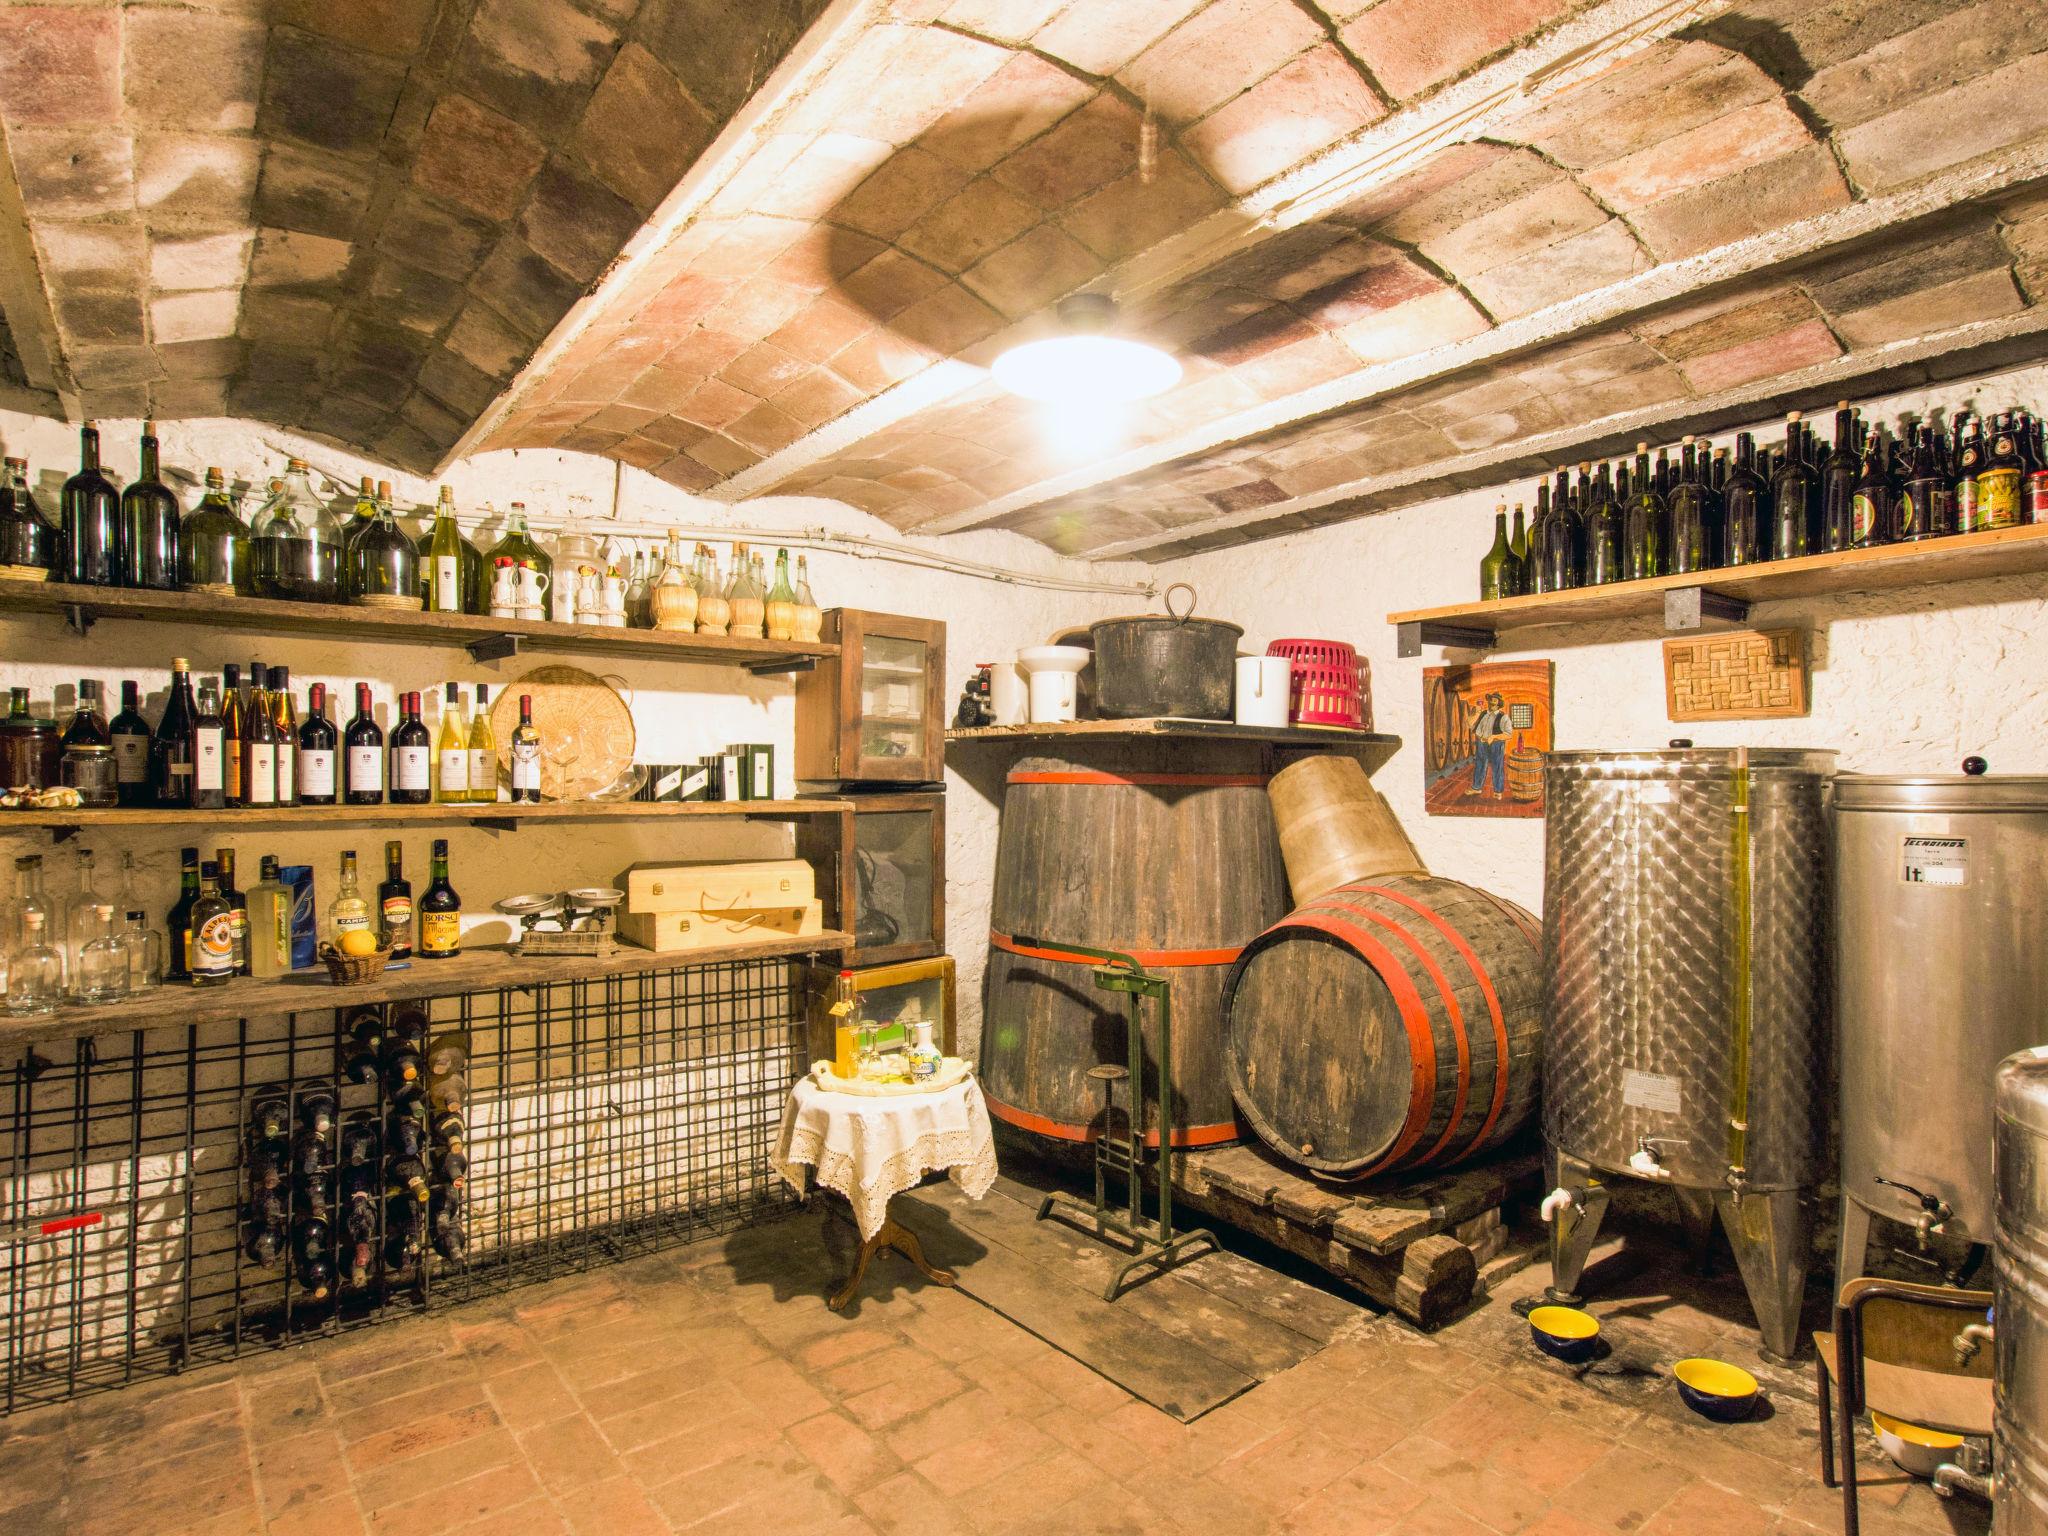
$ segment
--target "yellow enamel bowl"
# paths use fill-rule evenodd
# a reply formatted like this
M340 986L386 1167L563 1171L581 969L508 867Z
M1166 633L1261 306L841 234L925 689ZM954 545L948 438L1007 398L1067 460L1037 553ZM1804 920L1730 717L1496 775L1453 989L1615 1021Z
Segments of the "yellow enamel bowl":
M1720 1422L1735 1422L1753 1413L1760 1394L1759 1384L1749 1372L1728 1363L1705 1358L1688 1358L1675 1363L1673 1371L1682 1400L1698 1414Z
M1583 1363L1594 1354L1600 1330L1597 1320L1585 1312L1565 1306L1548 1305L1532 1309L1528 1315L1532 1338L1539 1349L1556 1359L1571 1364Z
M1951 1461L1963 1442L1961 1437L1911 1424L1872 1409L1870 1416L1879 1441L1890 1458L1903 1470L1916 1477L1929 1480L1943 1463Z

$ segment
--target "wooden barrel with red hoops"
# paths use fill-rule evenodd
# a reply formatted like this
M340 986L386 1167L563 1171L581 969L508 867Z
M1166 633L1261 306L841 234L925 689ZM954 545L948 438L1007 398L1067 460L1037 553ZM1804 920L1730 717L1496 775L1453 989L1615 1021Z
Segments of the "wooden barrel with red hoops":
M1085 1075L1090 1068L1126 1060L1125 995L1099 990L1092 979L1099 962L1074 947L1121 950L1171 981L1177 1145L1215 1145L1239 1139L1223 1057L1221 999L1226 974L1245 944L1287 911L1287 885L1266 791L1267 767L1257 743L1173 740L1064 745L1060 755L1019 759L1006 776L992 901L990 947L983 985L980 1079L993 1116L1058 1143L1091 1141L1102 1129L1103 1086ZM1148 1069L1144 1099L1156 1107L1158 1082ZM1157 1123L1148 1113L1148 1140L1157 1145ZM1157 1037L1148 1039L1148 1057L1156 1061Z
M1248 945L1229 976L1225 996L1227 1066L1239 1114L1276 1152L1320 1174L1347 1179L1458 1162L1499 1144L1523 1127L1538 1106L1541 1043L1541 941L1538 921L1515 904L1459 882L1427 876L1391 876L1341 885L1295 910Z

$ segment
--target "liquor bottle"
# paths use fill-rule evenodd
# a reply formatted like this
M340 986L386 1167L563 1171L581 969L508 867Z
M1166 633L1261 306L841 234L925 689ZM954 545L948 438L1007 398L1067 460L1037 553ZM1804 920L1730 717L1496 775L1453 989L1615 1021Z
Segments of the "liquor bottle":
M356 686L357 712L346 729L344 740L344 802L348 804L381 804L385 801L384 754L384 735L372 716L369 684L359 682Z
M323 684L315 683L309 689L309 716L298 732L297 770L299 802L308 805L333 805L337 799L336 768L337 732L326 716L326 690Z
M170 981L189 981L191 973L192 915L200 895L200 874L199 851L195 846L181 849L180 897L167 912L165 927L167 950L165 980Z
M1941 536L1954 531L1954 506L1951 488L1940 464L1937 432L1924 422L1916 429L1912 451L1906 458L1905 481L1899 498L1896 532L1902 542Z
M491 728L487 706L488 686L479 684L476 689L475 706L467 745L468 753L467 775L470 801L480 803L496 803L498 777L495 740Z
M141 694L139 684L125 680L122 684L122 707L109 724L109 742L113 753L117 803L125 807L147 807L155 800L149 781L151 729L141 711Z
M280 879L277 857L265 854L260 859L258 882L247 895L247 942L250 974L260 979L287 974L292 970L291 917L293 893Z
M1983 448L1980 419L1973 412L1959 412L1955 426L1953 495L1958 531L1965 533L1976 531L1979 526L1977 491L1977 476L1983 466Z
M326 505L312 489L307 462L292 457L275 496L257 520L251 536L253 581L257 595L278 600L329 603L342 601L341 566L344 533Z
M245 718L245 700L239 664L229 663L222 667L222 739L224 790L228 805L238 807L242 804L243 784L242 758Z
M50 572L50 579L62 579L63 551L61 529L44 514L29 485L27 459L7 456L0 470L0 565Z
M0 726L0 782L11 788L52 788L58 783L62 752L53 721L30 713L28 687L11 687L9 712Z
M230 907L234 972L239 975L250 975L248 911L246 895L237 888L235 882L235 855L232 849L219 847L216 851L217 884L220 896Z
M1892 542L1895 536L1896 507L1888 463L1887 440L1880 426L1870 434L1862 459L1860 473L1853 487L1851 498L1848 548L1867 548Z
M788 549L778 549L774 581L765 598L764 622L769 639L789 640L794 638L796 595L790 581ZM1501 595L1514 596L1511 584Z
M1717 511L1699 477L1700 467L1694 438L1687 436L1682 441L1681 456L1669 503L1670 529L1669 571L1675 574L1689 574L1714 569L1722 562L1722 532L1716 515Z
M436 750L436 800L448 803L462 803L471 800L469 780L469 733L463 716L458 684L449 681L444 687L444 701Z
M250 807L268 807L277 804L277 785L279 739L269 685L268 669L261 662L252 664L250 696L244 714L241 789L242 803Z
M1772 483L1773 507L1771 541L1774 559L1800 558L1813 552L1809 514L1813 483L1812 473L1803 461L1799 412L1788 413L1786 445Z
M340 859L340 871L336 893L328 907L328 939L339 947L343 935L352 932L374 933L371 908L362 893L359 883L355 850L343 850Z
M521 718L512 735L510 746L511 770L511 800L517 803L539 803L541 796L541 742L539 734L532 722L531 695L522 694L519 701Z
M225 759L222 719L213 681L207 678L200 686L197 713L192 722L190 734L190 806L195 809L225 809Z
M267 690L275 734L275 803L281 807L298 804L298 771L297 757L298 723L292 694L289 668L276 666L269 669Z
M1492 545L1481 559L1479 577L1479 596L1482 601L1494 601L1511 594L1503 590L1503 575L1510 557L1506 507L1504 502L1497 507Z
M180 536L182 516L178 497L161 481L158 440L154 421L144 421L140 450L140 466L136 480L123 491L120 498L122 584L129 587L168 590L178 586Z
M218 865L208 860L199 866L200 889L188 920L190 936L189 981L194 986L222 985L233 979L236 972L234 934L235 925L233 909L219 892Z
M206 470L206 490L198 507L183 521L180 537L181 579L185 589L226 596L250 594L251 590L248 531L236 513L227 492L224 472L217 466Z
M431 881L419 902L419 953L422 958L446 958L460 953L461 901L449 881L448 841L436 838L432 846Z
M151 741L149 780L155 804L166 807L190 806L192 781L191 732L197 713L188 661L177 657L172 664L172 677L165 708Z
M119 799L112 735L100 708L100 685L96 680L82 679L78 684L76 709L61 739L61 782L79 792L81 805L103 807L116 805Z
M1611 584L1623 579L1623 515L1615 501L1608 466L1602 463L1592 481L1584 514L1584 553L1582 559L1582 581L1587 586Z
M1856 421L1847 401L1841 401L1836 408L1834 444L1820 470L1821 517L1824 549L1831 553L1853 547L1856 541L1854 500L1863 469L1855 444Z
M1529 580L1529 543L1522 504L1518 501L1514 507L1509 538L1509 560L1503 578L1507 596L1524 596L1531 590Z
M395 804L419 805L430 803L432 796L432 738L420 716L420 693L408 692L401 696L400 719L391 733L389 747L389 800Z
M2021 490L2025 469L2019 446L2018 430L2010 412L2002 412L1994 420L1991 440L1977 476L1975 527L1980 530L2016 526L2022 521Z
M81 469L64 483L60 499L62 543L65 554L64 578L72 583L115 586L121 584L122 562L119 492L100 470L100 436L96 423L87 421L81 429Z
M393 608L417 605L421 594L419 554L414 542L398 527L390 504L371 501L372 521L357 533L348 546L351 602ZM357 509L360 517L363 504L360 500Z
M413 951L414 906L411 886L403 876L402 843L394 838L386 844L387 876L377 891L380 928L380 946L389 949L393 959L409 958Z
M426 572L429 588L427 606L430 611L452 613L465 612L463 538L456 522L452 488L443 484L440 489L428 542Z
M1754 465L1754 437L1746 432L1737 435L1734 464L1728 471L1722 494L1726 544L1725 564L1729 566L1748 565L1772 558L1767 538L1771 524L1768 512L1770 489Z
M1647 442L1637 442L1630 493L1624 505L1623 528L1623 560L1624 580L1639 580L1667 573L1669 520L1668 509L1656 490Z

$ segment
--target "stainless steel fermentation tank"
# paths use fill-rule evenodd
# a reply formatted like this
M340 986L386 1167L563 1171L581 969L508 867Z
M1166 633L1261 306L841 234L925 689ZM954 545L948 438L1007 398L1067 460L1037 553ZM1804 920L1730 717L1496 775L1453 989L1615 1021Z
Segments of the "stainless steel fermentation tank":
M1994 1536L2048 1536L2048 1051L2030 1050L2012 1056L1997 1070L1995 1091L1994 1430Z
M1992 1089L2000 1061L2014 1052L2048 1040L2048 778L1959 776L1885 777L1842 774L1835 781L1836 1016L1840 1037L1843 1206L1837 1284L1862 1273L1873 1212L1917 1228L1924 1242L1934 1231L1973 1243L1989 1243L1992 1229Z
M1544 1136L1551 1156L1553 1190L1542 1208L1552 1223L1553 1295L1575 1293L1617 1175L1673 1187L1694 1240L1703 1242L1720 1214L1770 1353L1793 1355L1811 1235L1810 1191L1822 1178L1832 1059L1828 1045L1826 783L1832 755L1804 750L1686 750L1552 753L1547 760Z

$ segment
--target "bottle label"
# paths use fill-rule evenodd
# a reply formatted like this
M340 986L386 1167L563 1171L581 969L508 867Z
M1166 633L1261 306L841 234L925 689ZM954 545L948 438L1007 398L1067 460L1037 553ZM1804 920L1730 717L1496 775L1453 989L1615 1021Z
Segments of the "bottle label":
M276 799L276 752L273 744L251 743L245 748L247 793L245 797L250 806L274 804Z
M435 556L433 579L434 610L442 612L461 612L459 585L460 577L460 557L455 555Z
M472 798L495 798L495 772L494 753L480 749L470 749L467 754L467 782Z
M514 793L529 791L538 794L540 787L540 751L538 742L515 741L512 750L511 779Z
M148 767L149 741L146 736L124 733L113 738L117 782L122 785L145 783Z
M443 750L439 755L440 789L444 795L469 793L469 781L470 755L466 749Z
M235 943L232 912L222 912L209 917L192 932L190 968L194 975L222 977L232 975L235 968Z
M2020 487L2020 471L2015 468L2003 469L1988 469L1979 475L1976 482L1978 499L1975 527L1980 529L2011 527L2021 521Z
M1974 477L1966 476L1958 481L1955 492L1955 498L1959 531L1966 532L1974 531L1977 527L1979 499L1977 483Z
M355 746L347 748L347 776L350 791L382 792L382 749L376 746Z
M281 804L288 804L297 799L296 766L296 751L293 746L281 743L275 747L275 771L276 801Z
M2023 508L2026 522L2035 524L2048 522L2048 471L2037 471L2028 478L2024 489Z
M1902 493L1898 508L1898 535L1901 540L1908 540L1917 537L1920 532L1918 509L1920 504L1914 488L1910 486Z
M410 895L384 897L381 904L382 926L387 939L402 944L409 941L414 915L414 905Z
M238 740L226 739L223 734L223 748L221 758L225 785L232 786L232 794L237 797L241 794L242 771L242 743ZM202 783L201 788L207 787Z
M193 736L193 758L194 792L221 791L224 783L224 747L222 730L217 727L195 729Z
M332 749L308 749L298 755L299 788L301 795L307 797L321 796L330 798L335 794L334 771L334 753ZM374 759L375 753L373 749L369 755Z
M460 917L459 912L423 912L419 919L419 947L423 952L431 954L453 954L459 947Z
M1851 543L1855 546L1863 546L1870 542L1875 531L1877 512L1872 500L1868 495L1859 493L1853 496L1851 506Z
M402 746L392 749L392 784L395 791L424 791L430 790L431 760L432 754L429 748L417 746Z
M360 903L332 911L333 930L338 934L356 931L368 932L371 928L370 914L367 905Z

